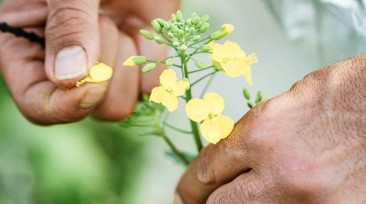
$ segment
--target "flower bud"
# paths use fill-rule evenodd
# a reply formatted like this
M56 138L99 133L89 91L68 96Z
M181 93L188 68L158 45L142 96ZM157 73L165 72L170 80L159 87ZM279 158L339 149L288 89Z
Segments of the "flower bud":
M155 42L157 42L159 44L164 44L164 40L160 37L156 36L154 38Z
M181 51L185 51L189 48L185 45L182 45L180 48Z
M175 37L173 33L169 32L167 33L168 37L173 38Z
M177 19L175 14L172 14L171 19L172 22L176 22L177 20Z
M175 47L179 47L180 45L180 43L176 41L171 44Z
M203 16L201 19L202 23L204 23L208 22L209 18L209 16L207 15Z
M222 24L221 30L225 31L227 34L228 35L229 35L233 32L235 28L234 25L230 24L224 24L223 26Z
M210 52L212 50L211 46L206 44L207 45L202 45L200 48L201 51L204 52Z
M147 58L144 56L132 56L128 58L123 64L125 66L133 66L145 64L147 62Z
M181 21L183 17L182 13L179 9L176 14L176 17L177 21Z
M193 37L193 42L197 42L201 40L201 36L199 35L197 35Z
M155 63L151 63L149 64L148 64L142 68L142 72L147 73L145 72L149 72L155 69L156 68L156 64Z
M246 100L250 100L251 96L248 90L249 89L244 88L243 90L243 94Z
M192 27L191 27L189 31L190 35L194 35L196 33L196 29Z
M156 19L152 21L151 24L152 27L155 32L159 34L162 32L162 28L159 22L158 23L158 19L157 21Z
M202 26L200 27L200 31L201 33L205 33L208 29L210 25L208 24L210 23L206 23L202 24Z
M136 57L132 57L134 58L132 59L135 64L137 65L141 65L146 63L147 62L147 58L144 56L134 56Z
M156 20L160 25L162 28L164 26L165 22L163 19L159 18L156 19Z
M164 27L166 30L170 30L171 27L169 22L164 22Z
M199 61L195 61L195 64L197 68L201 69L206 68L206 67L203 62Z
M140 32L141 35L145 38L149 40L153 40L154 39L154 35L150 32L144 29L141 29Z
M221 39L229 34L226 33L228 32L222 31L224 30L220 30L215 32L211 34L210 35L210 39L213 40L217 40Z

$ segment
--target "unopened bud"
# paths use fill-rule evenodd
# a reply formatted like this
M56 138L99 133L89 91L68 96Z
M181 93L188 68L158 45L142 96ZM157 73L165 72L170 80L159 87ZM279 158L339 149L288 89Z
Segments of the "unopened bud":
M201 36L199 35L197 35L193 37L193 42L197 42L201 40Z
M202 23L204 23L208 22L208 21L210 17L207 15L203 16L201 19Z
M156 36L154 38L155 42L157 42L159 44L164 44L164 40L160 37Z
M179 9L176 14L176 17L177 21L181 21L183 17L182 13Z
M141 29L140 32L141 35L145 38L149 40L153 40L154 39L154 35L150 32L144 29Z
M201 51L204 52L210 52L212 49L210 45L202 45L200 48Z
M158 23L158 19L157 21L156 19L152 21L151 24L152 27L155 32L160 34L162 32L162 28L159 22Z
M174 58L170 58L166 60L165 64L168 66L170 66L174 64Z
M208 24L210 23L206 23L202 24L202 26L200 28L200 32L203 33L207 31L210 25Z
M199 61L195 61L195 64L197 68L201 69L206 68L206 67L203 62Z
M249 89L244 88L243 90L243 94L246 100L250 100L251 96L248 90Z
M156 68L156 64L155 63L151 63L149 64L148 64L142 68L142 72L147 73L145 72L149 72L155 69Z

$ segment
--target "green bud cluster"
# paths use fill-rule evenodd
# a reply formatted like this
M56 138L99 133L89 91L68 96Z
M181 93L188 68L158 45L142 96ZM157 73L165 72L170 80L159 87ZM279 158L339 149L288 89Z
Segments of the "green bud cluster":
M155 32L161 36L154 36L154 34L146 30L141 30L140 32L146 39L155 41L159 44L163 44L165 42L163 38L167 39L169 44L178 50L184 51L188 49L188 42L198 42L202 39L201 34L205 33L209 29L210 25L208 22L209 18L208 15L201 17L194 13L192 14L190 18L184 19L181 11L177 11L176 13L172 14L171 19L167 21L159 18L156 19L151 22L151 26Z

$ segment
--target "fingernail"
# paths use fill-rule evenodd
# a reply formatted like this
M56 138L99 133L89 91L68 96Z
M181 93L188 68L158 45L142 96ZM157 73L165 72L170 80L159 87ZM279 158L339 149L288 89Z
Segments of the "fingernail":
M55 78L58 80L63 80L72 79L77 77L82 76L87 74L87 63L86 54L83 48L75 45L76 46L72 46L64 48L57 53L55 61Z
M173 204L184 204L179 194L176 193L173 201Z
M90 108L94 106L99 102L101 101L106 91L106 87L99 87L97 88L93 88L89 89L87 93L84 97L80 102L79 104L81 108L86 109Z

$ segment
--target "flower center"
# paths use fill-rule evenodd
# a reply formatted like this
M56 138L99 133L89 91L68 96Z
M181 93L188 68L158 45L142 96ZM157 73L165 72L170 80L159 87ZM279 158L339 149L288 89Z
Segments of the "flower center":
M217 116L219 114L213 113L209 113L208 118L211 119Z
M175 94L174 93L173 89L171 88L165 88L165 91L171 95Z
M238 60L243 59L243 56L242 55L234 54L233 55L225 57L226 58L223 58L222 62L225 63L229 62L227 61Z

